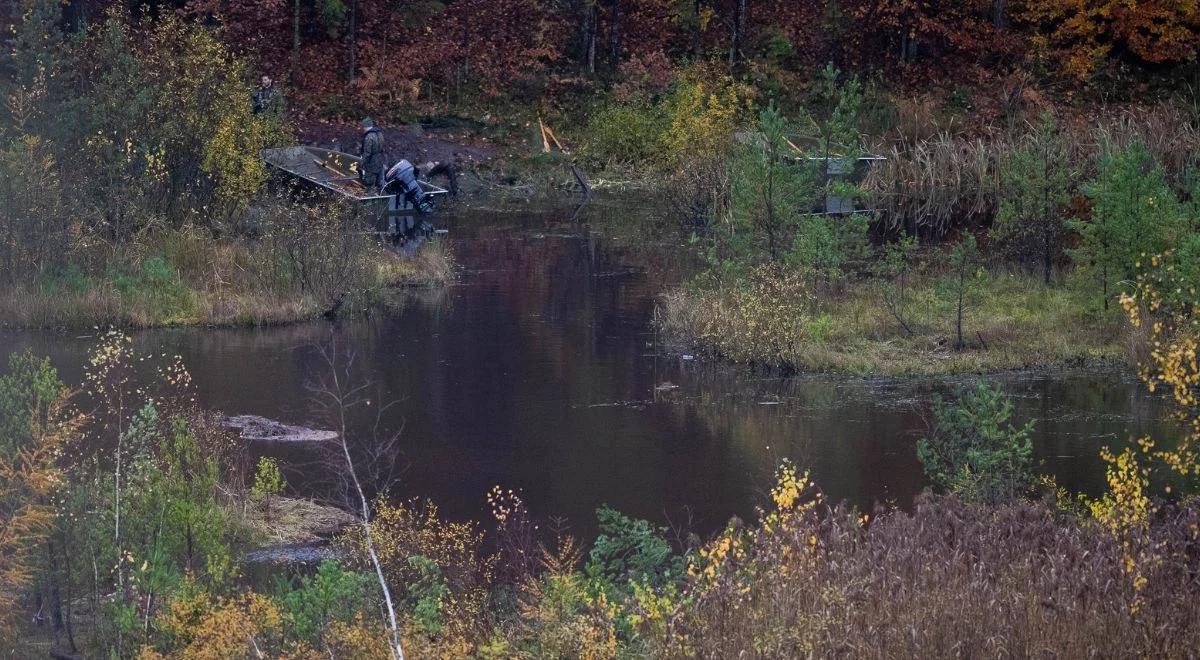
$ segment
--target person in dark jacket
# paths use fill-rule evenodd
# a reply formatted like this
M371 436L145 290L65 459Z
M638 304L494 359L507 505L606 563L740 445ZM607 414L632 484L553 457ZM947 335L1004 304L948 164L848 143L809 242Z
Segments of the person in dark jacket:
M260 86L252 95L253 113L257 115L278 113L282 110L283 102L281 95L271 77L263 74Z
M369 191L378 191L381 186L385 169L383 133L369 117L362 120L363 131L360 152L360 178Z

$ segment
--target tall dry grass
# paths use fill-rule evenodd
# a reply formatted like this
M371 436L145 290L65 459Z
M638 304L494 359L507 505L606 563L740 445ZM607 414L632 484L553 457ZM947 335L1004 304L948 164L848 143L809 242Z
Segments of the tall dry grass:
M1136 560L1146 582L1134 582L1125 543L1091 521L1066 515L1040 503L1018 502L996 507L970 506L948 498L919 499L913 512L880 509L867 524L856 512L840 507L801 508L783 513L769 524L730 533L712 545L703 569L686 589L695 598L670 614L654 654L663 657L733 658L836 657L874 658L919 657L1191 657L1200 646L1200 582L1196 581L1199 511L1192 507L1168 510L1129 542L1155 551Z
M1004 162L1024 143L1034 137L1036 118L1010 128L988 127L968 132L938 125L932 118L926 117L924 126L900 130L877 143L872 150L888 159L873 167L864 184L873 208L878 208L892 230L905 226L938 235L959 224L988 220L997 208ZM1068 169L1077 185L1095 174L1097 158L1106 148L1127 146L1139 142L1145 145L1173 182L1183 187L1189 172L1195 169L1200 151L1200 133L1191 114L1177 102L1161 103L1109 113L1098 119L1093 116L1058 118L1068 158L1061 166Z

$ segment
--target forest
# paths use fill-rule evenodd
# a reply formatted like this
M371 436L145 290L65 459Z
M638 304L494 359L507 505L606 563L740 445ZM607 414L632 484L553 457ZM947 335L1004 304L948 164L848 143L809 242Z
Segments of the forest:
M1189 0L154 0L13 0L0 7L0 348L10 356L0 378L0 650L14 658L461 658L1112 656L1190 657L1200 645L1200 205L1200 3ZM866 492L870 507L829 495L840 474L777 438L752 511L722 509L710 529L630 515L596 500L593 521L564 521L511 482L469 495L481 515L448 514L432 495L409 489L401 464L418 431L387 415L386 397L440 397L478 384L461 374L371 370L347 343L402 359L352 333L388 318L418 319L408 343L454 336L465 289L497 296L492 266L566 234L587 236L586 285L563 296L546 282L574 275L520 262L519 322L486 328L528 352L512 362L492 344L465 346L487 380L544 378L519 366L539 359L518 334L536 320L554 388L589 376L587 394L626 379L605 339L634 324L635 361L655 353L652 390L570 402L590 414L643 415L674 405L698 436L693 408L758 388L739 379L919 383L911 428L871 427L887 444L882 471L914 466L919 493ZM416 163L436 148L460 176L443 216L450 232L400 251L364 231L362 207L281 187L261 155L266 148L356 141L367 116ZM292 336L282 360L255 342L289 327L320 329L301 399L272 410L333 433L308 464L250 446L192 377L207 340L237 353L249 373L302 362ZM1133 414L1111 395L1056 427L1051 409L1030 417L1010 383L1036 373L1070 388L1072 370L1130 384ZM559 435L597 454L618 453L542 401L516 396L477 403L497 432L547 416ZM1127 428L1083 439L1095 487L1071 487L1043 433L1070 434L1083 417L1129 421ZM605 317L603 283L673 269L649 297ZM732 370L734 386L681 401L689 366L660 377L658 360ZM437 465L411 464L406 472L479 472L498 450L477 438L480 457L449 450ZM278 547L317 554L267 569L247 557ZM278 106L261 113L253 98L264 75L277 84ZM744 441L760 418L740 413L722 442ZM482 216L516 238L505 244L460 218ZM576 325L588 327L586 361L568 363ZM631 417L604 418L611 436L633 435ZM562 215L552 226L502 220L544 212ZM587 209L613 204L621 220L602 225ZM599 234L633 265L606 263ZM582 325L569 315L576 303L600 309ZM565 482L566 461L547 464L548 481ZM803 420L818 401L782 412ZM788 408L782 396L753 405Z

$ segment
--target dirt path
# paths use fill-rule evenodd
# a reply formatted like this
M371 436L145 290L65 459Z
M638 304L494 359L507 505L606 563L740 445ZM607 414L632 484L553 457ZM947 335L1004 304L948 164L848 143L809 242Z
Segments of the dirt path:
M386 163L393 163L402 158L418 165L431 161L455 164L461 169L490 160L496 155L496 148L490 145L475 146L456 141L449 136L441 137L412 125L384 126L385 147ZM353 154L359 153L360 129L358 123L339 123L314 120L303 120L297 124L297 136L302 144L318 145Z

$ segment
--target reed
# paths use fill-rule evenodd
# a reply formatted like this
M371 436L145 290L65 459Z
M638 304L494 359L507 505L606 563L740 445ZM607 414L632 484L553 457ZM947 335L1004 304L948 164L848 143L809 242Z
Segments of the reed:
M924 117L921 131L914 127L899 128L875 142L872 151L888 158L874 167L863 184L873 208L879 209L885 226L893 231L901 227L920 230L923 234L941 235L955 227L989 222L997 209L1003 164L1014 151L1036 135L1036 120L1020 124L1011 129L989 126L968 131L939 126L930 117ZM1187 188L1200 151L1200 132L1186 109L1176 102L1166 101L1151 105L1106 112L1101 119L1061 116L1059 122L1068 158L1061 166L1068 169L1077 186L1096 172L1097 157L1106 149L1139 143L1144 144L1177 187ZM910 119L905 125L914 124L918 119Z

